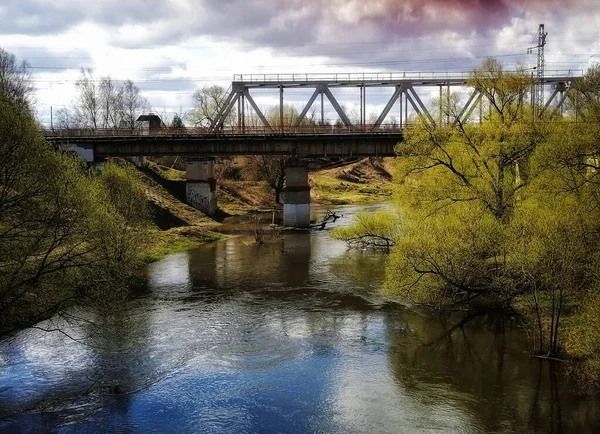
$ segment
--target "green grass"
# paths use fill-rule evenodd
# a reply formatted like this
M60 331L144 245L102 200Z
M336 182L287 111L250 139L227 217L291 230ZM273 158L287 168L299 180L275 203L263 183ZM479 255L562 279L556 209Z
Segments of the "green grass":
M158 174L163 178L170 181L186 181L186 172L166 167L155 163L148 160L146 163L148 167Z
M153 241L151 245L143 251L140 258L143 262L148 263L157 261L169 255L186 251L194 248L206 243L218 241L226 237L225 235L196 227L184 227L182 228L176 228L166 232L157 231L153 231L151 238Z

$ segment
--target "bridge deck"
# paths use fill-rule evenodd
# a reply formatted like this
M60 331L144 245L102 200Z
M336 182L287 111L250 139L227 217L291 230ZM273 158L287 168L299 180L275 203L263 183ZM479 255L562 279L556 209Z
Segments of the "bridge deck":
M100 130L92 132L88 130L76 130L69 133L65 131L46 132L46 140L56 144L76 146L94 150L94 158L98 160L108 157L123 156L165 156L169 155L186 156L252 155L292 155L317 157L322 156L338 157L347 156L395 156L394 146L402 140L401 130L368 132L344 130L315 133L271 133L259 132L236 134L211 133L207 134L187 134L175 133L167 134L163 129L158 133L145 134L139 130Z

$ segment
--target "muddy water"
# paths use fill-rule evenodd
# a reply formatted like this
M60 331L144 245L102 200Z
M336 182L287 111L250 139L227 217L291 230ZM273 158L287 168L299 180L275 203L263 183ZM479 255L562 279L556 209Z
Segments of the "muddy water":
M326 231L287 233L260 246L252 245L250 237L232 237L221 242L167 258L148 267L147 282L117 314L84 317L91 323L68 324L57 318L68 335L28 330L0 343L0 432L106 432L293 433L538 432L571 433L600 432L600 402L594 398L579 397L560 368L527 356L526 337L513 318L495 314L435 315L418 312L385 300L377 294L383 279L385 257L377 253L347 250L343 243L330 239ZM360 207L336 207L336 213L345 215L335 225L346 224ZM243 217L229 221L231 230L247 231ZM325 210L314 210L317 219Z

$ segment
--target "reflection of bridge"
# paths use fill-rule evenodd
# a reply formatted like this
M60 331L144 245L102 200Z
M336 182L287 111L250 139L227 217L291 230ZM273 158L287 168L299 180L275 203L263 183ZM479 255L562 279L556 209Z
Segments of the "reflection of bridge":
M96 161L113 156L157 156L174 155L205 158L199 161L188 160L187 190L189 203L209 214L216 212L216 200L213 161L207 158L222 155L278 155L301 156L394 156L394 146L402 140L402 130L407 127L412 116L421 116L433 125L455 122L473 122L473 112L478 106L481 110L484 93L469 87L470 73L369 73L365 74L286 74L236 75L230 89L212 122L204 128L168 129L55 130L45 132L47 141L62 145L72 146ZM287 223L296 226L309 226L309 193L307 168L294 167L287 170L284 215ZM571 71L547 71L545 78L535 86L553 87L540 110L562 110L572 84L579 76ZM284 93L285 89L314 89L299 115L284 127ZM366 102L369 88L388 88L391 96L374 122L367 123ZM269 121L255 100L251 92L259 89L270 89L279 94L279 113ZM340 88L358 89L360 107L357 119L352 119L333 93ZM457 109L453 119L442 115L443 97L457 87L466 88L466 103ZM439 110L433 113L427 108L419 92L427 91L429 98L437 94L439 88ZM334 125L326 125L324 115L325 97L339 118ZM320 96L321 119L308 122L305 117ZM388 121L395 106L400 117Z

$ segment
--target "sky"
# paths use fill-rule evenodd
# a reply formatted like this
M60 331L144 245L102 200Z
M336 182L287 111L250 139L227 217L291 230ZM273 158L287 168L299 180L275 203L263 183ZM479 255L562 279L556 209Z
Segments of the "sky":
M131 79L141 88L153 111L165 116L186 112L193 106L192 95L196 89L214 84L228 88L235 74L322 73L432 71L440 73L470 71L489 56L495 56L510 69L520 65L531 68L538 62L535 54L527 54L527 48L537 45L538 24L544 23L547 33L546 70L581 71L600 60L600 0L173 0L0 0L0 46L30 64L37 91L37 113L41 122L49 126L50 110L72 106L80 68L92 68L96 77L110 76L114 79ZM367 113L380 112L393 90L372 90L367 97ZM349 111L359 106L358 90L345 89L335 95ZM254 97L262 108L278 103L278 93L258 90ZM310 97L311 90L286 93L286 102L299 107ZM334 117L334 112L327 107L327 117ZM427 101L432 95L421 96Z

